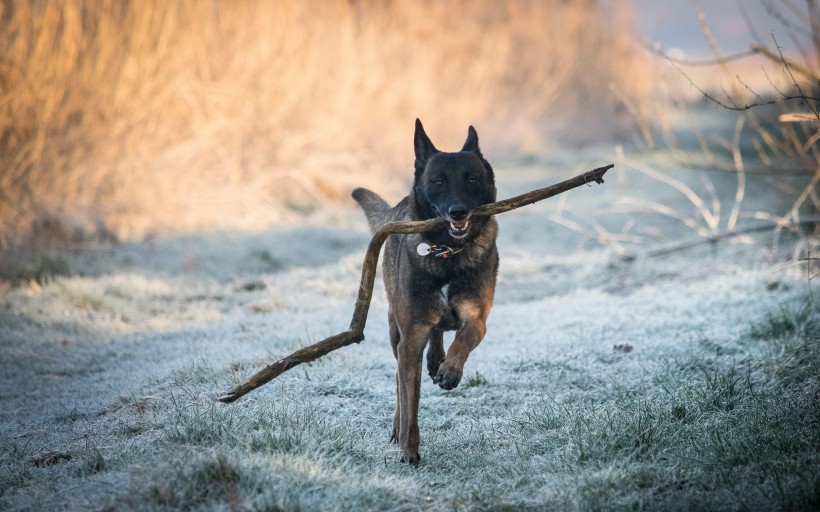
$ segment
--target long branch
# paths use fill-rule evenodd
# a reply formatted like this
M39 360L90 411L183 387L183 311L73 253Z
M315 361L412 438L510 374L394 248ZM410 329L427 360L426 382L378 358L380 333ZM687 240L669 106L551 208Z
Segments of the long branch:
M448 224L446 220L438 218L424 221L404 221L388 223L376 232L371 239L364 259L358 296L349 329L297 351L267 366L253 375L246 381L228 391L219 401L229 403L272 380L288 370L302 363L313 361L331 352L348 345L362 341L364 337L363 333L372 296L378 259L382 246L390 234L409 234L427 232L443 228ZM602 184L604 174L615 165L610 164L593 170L551 186L525 193L518 196L478 207L473 212L473 217L484 217L504 213L548 198L592 182Z

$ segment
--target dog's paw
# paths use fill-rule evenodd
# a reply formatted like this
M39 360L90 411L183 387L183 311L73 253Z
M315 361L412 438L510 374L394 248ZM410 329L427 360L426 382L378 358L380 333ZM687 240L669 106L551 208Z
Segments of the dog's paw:
M428 349L427 356L427 368L429 376L436 382L436 377L439 371L442 362L445 356L443 350L439 353L432 348Z
M419 464L421 460L421 458L418 452L412 452L414 453L407 452L403 452L400 458L400 463L407 463L411 465L415 466Z
M439 385L442 389L449 390L453 389L457 387L462 377L462 369L450 365L446 362L442 362L439 366L437 373L433 378L433 382Z

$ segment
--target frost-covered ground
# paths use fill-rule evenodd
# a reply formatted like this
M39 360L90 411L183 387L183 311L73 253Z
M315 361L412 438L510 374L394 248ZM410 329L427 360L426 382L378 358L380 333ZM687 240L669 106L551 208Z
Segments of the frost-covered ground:
M387 338L386 303L379 279L363 342L296 369L228 406L214 399L268 362L348 327L368 234L363 216L351 206L327 211L299 225L260 233L198 233L75 253L51 253L32 257L57 260L73 274L7 288L0 297L0 509L146 510L157 509L300 510L649 509L797 509L820 506L820 383L817 378L817 282L808 281L806 265L794 259L795 240L784 234L774 245L771 232L701 246L660 258L639 257L646 248L699 237L696 232L671 216L626 211L652 200L696 221L702 212L678 190L639 169L665 171L690 186L714 212L713 195L721 201L722 228L731 212L736 190L735 175L674 169L654 154L616 161L615 150L556 156L554 161L496 166L500 198L550 184L605 163L617 163L602 186L594 185L499 217L501 270L486 339L468 361L461 387L446 393L425 379L420 411L422 464L417 469L398 463L398 449L388 441L395 397L394 362ZM782 211L790 199L759 176L748 176L740 220L747 224L753 211ZM603 243L609 233L625 231L644 243ZM618 251L636 252L637 258L626 262Z

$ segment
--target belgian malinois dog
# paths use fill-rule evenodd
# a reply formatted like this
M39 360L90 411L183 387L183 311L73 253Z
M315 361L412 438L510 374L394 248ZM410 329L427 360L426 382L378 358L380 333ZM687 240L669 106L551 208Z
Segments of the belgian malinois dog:
M427 346L427 370L434 383L448 391L459 385L466 359L483 339L493 299L499 259L496 244L498 226L494 218L472 218L475 207L495 201L496 193L493 169L480 151L476 130L470 125L464 147L458 152L442 152L436 149L417 118L414 138L415 160L414 184L410 193L392 208L378 194L363 188L354 189L352 196L364 210L370 227L374 232L388 222L404 220L424 220L442 217L450 223L445 229L419 234L391 234L386 242L383 260L383 276L389 304L388 319L390 340L397 363L397 404L390 438L401 446L401 462L416 464L420 461L418 415L423 353ZM445 354L443 332L456 329L456 337Z

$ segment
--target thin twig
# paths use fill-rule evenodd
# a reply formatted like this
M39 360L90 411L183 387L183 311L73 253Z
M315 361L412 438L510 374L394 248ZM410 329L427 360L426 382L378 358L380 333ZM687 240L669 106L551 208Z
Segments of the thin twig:
M713 243L747 234L781 228L784 227L794 228L802 226L816 226L820 221L820 216L811 216L796 221L792 221L782 225L770 226L772 225L760 225L741 228L703 237L703 238L692 240L653 250L643 255L644 258L650 258L664 256L702 245ZM631 261L637 259L637 255L633 254L623 257L624 260Z
M793 70L802 75L807 79L813 81L817 80L817 75L807 68L795 63L795 62L785 59L779 46L777 46L778 50L778 54L774 53L764 46L755 45L751 46L756 52L766 57L773 62L784 64L788 69ZM793 75L792 78L794 80Z
M793 95L782 93L780 97L765 101L747 103L743 105L729 105L710 94L699 86L674 62L670 61L670 64L675 67L694 88L706 98L724 109L735 111L747 111L761 106L778 104L793 100L798 100L805 101L810 100L820 102L820 97L804 95L805 94Z
M691 61L673 58L661 50L647 46L648 50L660 56L670 63L694 88L706 98L719 106L728 110L739 111L745 111L761 106L777 104L792 100L812 101L820 101L820 97L805 95L798 85L799 95L790 95L778 90L780 97L769 100L763 100L742 105L735 104L734 100L727 94L731 101L732 106L722 101L707 92L699 86L681 69L680 65L687 66L699 66L724 65L729 62L758 54L762 54L771 60L784 64L791 75L791 69L813 80L817 78L814 74L790 61L786 60L778 48L780 55L776 55L765 47L754 44L749 51L715 59L699 61ZM797 82L792 75L793 83Z
M808 97L794 76L792 69L794 69L805 76L810 80L814 81L817 80L817 75L803 70L795 64L788 61L783 55L782 50L773 33L772 38L774 41L781 61L785 67L794 85L802 97L807 98ZM812 102L806 100L806 102L812 110L816 118L820 119L820 114L814 106Z
M217 400L229 404L251 391L265 384L290 369L302 363L313 361L331 352L348 345L361 342L364 338L363 333L372 296L378 259L381 248L389 235L421 233L443 228L448 224L443 218L421 221L405 221L388 223L376 232L371 239L365 256L358 295L352 319L348 330L301 349L267 366L253 375L246 381L230 390ZM551 197L592 182L603 183L603 175L615 165L611 164L593 170L551 186L536 190L505 200L478 207L473 213L473 217L485 217L504 213Z
M705 67L723 64L742 59L756 55L761 52L757 48L753 47L749 50L723 57L714 59L692 60L675 58L658 48L645 44L644 47L649 51L661 57L670 62L686 66L697 67Z

